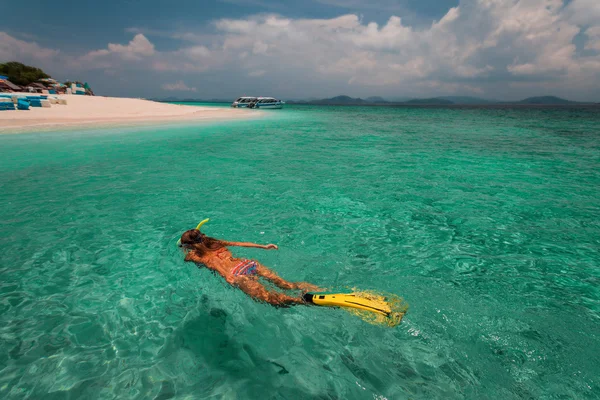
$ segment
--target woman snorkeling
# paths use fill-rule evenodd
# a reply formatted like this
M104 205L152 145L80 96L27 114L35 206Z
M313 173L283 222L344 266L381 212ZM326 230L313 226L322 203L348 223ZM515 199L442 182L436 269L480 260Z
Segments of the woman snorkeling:
M234 257L228 248L232 246L259 248L270 250L279 248L273 244L262 245L246 242L228 242L209 237L199 231L202 222L197 229L188 230L182 234L179 245L186 249L185 261L203 265L209 269L219 274L231 285L237 287L255 299L263 301L276 306L282 306L296 304L306 304L301 295L296 298L276 291L270 291L257 279L261 277L270 281L281 289L288 290L317 291L322 290L314 285L303 282L290 282L283 279L257 261Z

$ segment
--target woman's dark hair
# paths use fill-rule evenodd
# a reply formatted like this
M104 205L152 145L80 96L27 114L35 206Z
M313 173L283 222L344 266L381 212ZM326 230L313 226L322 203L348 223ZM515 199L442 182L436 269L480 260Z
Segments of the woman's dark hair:
M221 248L225 247L225 242L207 236L196 229L192 229L187 231L182 234L181 239L181 246L187 248L193 251L199 256L203 256L208 252L217 250Z

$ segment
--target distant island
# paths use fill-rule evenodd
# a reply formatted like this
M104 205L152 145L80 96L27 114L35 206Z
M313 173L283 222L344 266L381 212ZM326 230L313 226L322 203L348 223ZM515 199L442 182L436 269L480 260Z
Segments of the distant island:
M593 103L577 102L568 100L554 96L545 96L531 97L518 101L499 101L467 96L445 96L429 98L417 98L400 101L389 101L379 96L369 97L367 99L357 98L342 95L331 98L307 101L288 101L289 104L335 105L578 105L595 104Z
M455 103L449 100L440 98L427 98L423 99L412 99L405 102L403 103L405 104L416 105L449 105L455 104Z
M330 98L302 100L287 100L286 104L321 105L386 105L424 106L481 105L489 106L494 105L596 105L600 103L588 102L578 102L569 100L554 96L543 96L529 97L525 99L517 101L503 101L467 96L443 96L428 98L408 98L386 99L380 96L372 96L364 99L360 98L355 98L345 95L341 95ZM201 102L224 103L230 103L234 100L228 99L181 99L173 97L153 100L164 102Z

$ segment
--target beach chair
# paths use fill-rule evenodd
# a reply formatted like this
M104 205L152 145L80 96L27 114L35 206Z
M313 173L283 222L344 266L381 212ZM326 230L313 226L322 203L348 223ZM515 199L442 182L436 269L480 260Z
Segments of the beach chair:
M17 102L17 109L20 110L29 110L30 106L30 102L25 99L20 98Z
M9 100L14 103L12 96L9 94L0 94L0 99L1 101L8 100Z
M0 111L13 110L15 110L15 108L11 98L7 98L4 97L0 98Z

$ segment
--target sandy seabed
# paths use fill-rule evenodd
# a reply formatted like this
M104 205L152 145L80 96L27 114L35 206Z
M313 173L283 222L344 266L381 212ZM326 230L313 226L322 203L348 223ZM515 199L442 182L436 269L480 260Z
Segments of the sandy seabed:
M32 107L28 110L0 111L0 133L16 133L59 129L64 128L118 126L205 121L231 120L243 118L254 118L262 115L262 111L241 109L181 105L157 102L143 99L93 96L61 95L57 97L67 99L67 105L54 104L49 108Z

